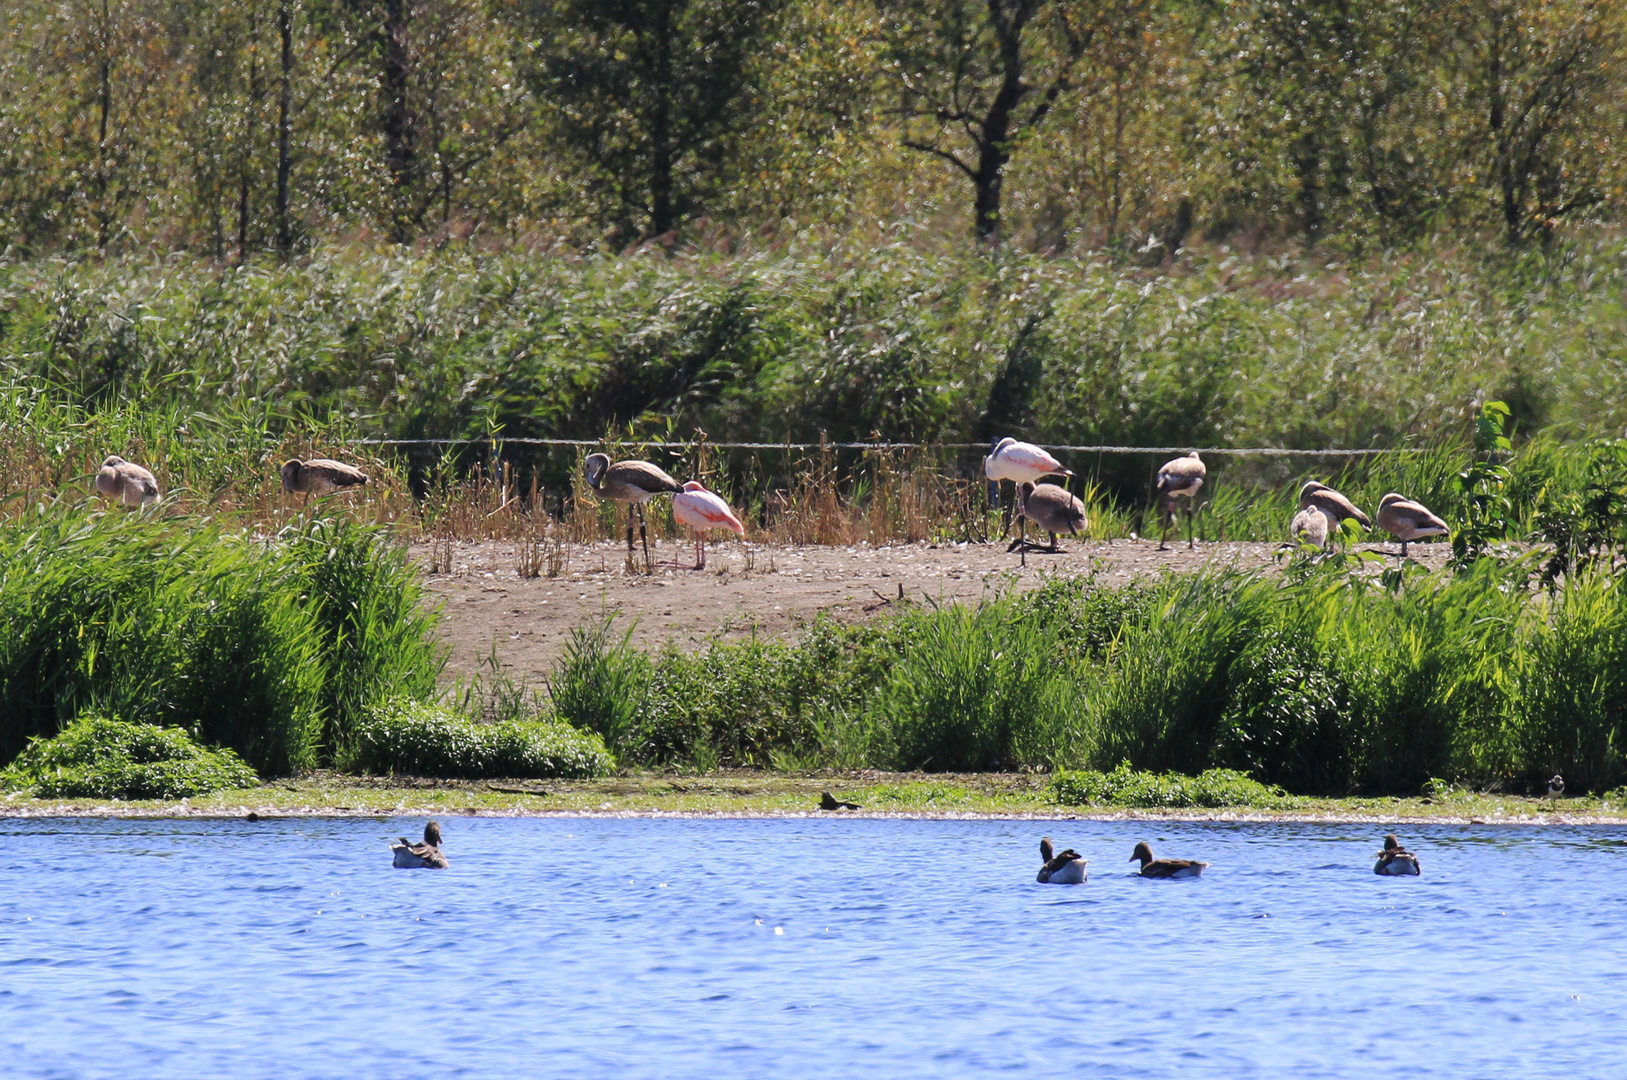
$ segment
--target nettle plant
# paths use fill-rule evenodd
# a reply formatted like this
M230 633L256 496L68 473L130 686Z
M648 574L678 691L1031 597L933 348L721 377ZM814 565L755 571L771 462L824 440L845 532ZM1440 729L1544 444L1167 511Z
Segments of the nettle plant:
M1511 416L1511 409L1503 401L1488 401L1482 407L1476 421L1474 458L1457 478L1463 497L1462 519L1454 530L1452 565L1461 570L1486 554L1494 543L1507 539L1515 511L1506 491L1513 452L1508 432Z

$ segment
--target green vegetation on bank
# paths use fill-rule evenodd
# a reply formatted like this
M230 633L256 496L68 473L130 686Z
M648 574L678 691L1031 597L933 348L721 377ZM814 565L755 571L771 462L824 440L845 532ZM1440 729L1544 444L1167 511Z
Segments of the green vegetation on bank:
M388 694L431 695L442 664L442 649L429 637L436 617L423 609L417 575L400 545L376 529L345 522L305 518L273 537L237 531L229 521L68 507L44 503L0 524L0 759L11 760L32 736L54 736L61 725L90 709L135 722L182 728L204 743L231 748L261 772L275 774L322 765L346 742L368 706Z
M255 787L260 779L233 751L200 747L182 729L127 723L104 716L86 713L52 738L36 738L0 774L0 790L25 791L41 799L81 798L127 800L175 799L204 795L223 790Z
M994 597L975 607L924 605L854 628L817 620L794 640L714 645L698 654L638 652L607 622L578 632L555 680L555 705L563 719L599 731L624 765L751 766L970 770L1131 768L1196 776L1220 767L1296 794L1413 793L1439 778L1508 791L1539 790L1556 770L1578 791L1604 792L1627 783L1627 576L1597 566L1545 591L1533 564L1484 558L1460 574L1430 574L1411 564L1377 579L1338 561L1293 564L1282 577L1210 570L1111 589L1084 577L1059 577L1032 593ZM1089 801L1115 782L1073 780L1063 787Z
M220 269L192 259L0 263L1 473L11 491L81 490L107 452L142 461L194 504L252 506L274 501L279 457L381 451L340 446L360 436L469 437L481 443L442 461L437 450L410 458L428 520L441 482L496 454L517 466L520 491L537 479L552 513L579 476L576 448L502 445L503 437L601 436L694 438L690 451L646 451L677 472L703 471L743 507L767 514L775 488L835 488L855 504L976 474L977 455L715 453L699 439L759 441L884 438L977 442L1007 432L1047 443L1160 446L1407 447L1412 453L1342 463L1290 457L1211 459L1210 511L1198 526L1210 538L1283 535L1281 503L1261 499L1310 474L1366 498L1399 489L1451 517L1479 403L1506 400L1518 449L1509 488L1527 519L1550 480L1577 494L1593 451L1577 443L1619 435L1627 423L1618 357L1627 352L1627 247L1602 241L1514 262L1459 249L1353 262L1195 252L1167 273L1099 257L987 256L904 240L881 247L795 242L771 251L574 258L467 252L389 255L329 250L304 263ZM1134 529L1158 455L1062 455L1096 486L1091 515L1106 536ZM402 458L374 472L410 508Z
M504 720L482 725L448 708L397 697L367 711L338 763L348 772L383 775L397 774L454 778L589 778L610 774L614 764L596 733L584 732L556 720Z

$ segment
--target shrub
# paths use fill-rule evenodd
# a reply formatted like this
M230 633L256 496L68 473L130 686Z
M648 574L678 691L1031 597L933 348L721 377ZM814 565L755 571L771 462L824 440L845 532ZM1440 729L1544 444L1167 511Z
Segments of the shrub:
M1044 761L1073 712L1059 657L1057 628L1028 614L1017 602L1002 600L972 608L951 604L904 617L906 647L868 710L886 743L878 749L897 767L941 771L1001 769Z
M219 790L254 786L258 781L257 773L230 750L201 747L183 730L122 721L91 712L81 716L54 738L34 740L0 776L0 787L31 790L38 798L172 799L202 795Z
M434 704L397 698L370 708L355 732L341 764L350 771L473 779L495 777L553 778L590 778L609 774L615 764L598 736L556 721L508 720L486 726Z
M1216 760L1220 764L1299 794L1347 794L1351 783L1350 734L1345 728L1349 710L1348 691L1306 642L1304 634L1293 628L1271 628L1246 646L1230 670L1226 707L1216 739Z
M1105 806L1158 809L1179 808L1213 808L1240 806L1269 809L1288 809L1298 802L1279 788L1263 785L1236 771L1225 769L1209 769L1197 776L1135 771L1124 761L1113 772L1067 771L1056 773L1049 785L1051 797L1060 804L1074 806Z
M574 628L549 687L555 715L579 730L595 732L615 754L635 756L639 745L638 723L650 677L650 661L629 643L636 623L616 642L611 637L615 615L613 611L596 621Z
M311 521L266 542L225 528L216 519L179 516L168 518L43 504L0 524L0 762L16 755L30 737L55 735L65 719L96 706L134 721L185 727L204 742L231 747L263 773L284 773L329 762L367 703L393 693L428 693L444 661L431 636L436 616L420 611L421 591L401 549L374 528Z

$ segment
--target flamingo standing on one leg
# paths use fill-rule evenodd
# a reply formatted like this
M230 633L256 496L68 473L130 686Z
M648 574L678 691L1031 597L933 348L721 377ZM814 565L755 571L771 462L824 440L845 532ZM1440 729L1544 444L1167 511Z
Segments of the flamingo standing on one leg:
M696 542L696 564L692 567L684 567L679 564L667 564L683 569L701 570L705 568L705 533L710 530L729 529L744 538L745 527L722 498L708 490L699 481L688 481L683 486L683 490L673 496L673 511L675 519L695 530Z
M985 474L996 486L1002 480L1011 480L1017 486L1017 508L1020 539L1025 539L1024 496L1021 484L1037 484L1044 476L1059 475L1071 477L1073 473L1062 465L1060 461L1038 446L1008 437L995 441L984 461Z

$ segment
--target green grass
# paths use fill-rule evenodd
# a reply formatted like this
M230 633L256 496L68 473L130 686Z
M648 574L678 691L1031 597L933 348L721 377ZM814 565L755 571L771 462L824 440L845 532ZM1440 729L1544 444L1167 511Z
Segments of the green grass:
M1627 423L1619 358L1627 347L1627 246L1599 237L1515 263L1466 248L1391 254L1352 264L1192 249L1167 273L1088 254L1064 257L966 252L959 244L820 237L765 251L553 257L450 248L418 254L319 248L308 261L251 265L223 275L213 261L189 258L0 262L0 410L6 490L54 490L83 480L108 451L146 459L170 486L235 505L275 490L275 460L357 436L669 436L718 440L979 440L996 431L1050 443L1320 447L1412 447L1417 453L1349 465L1306 458L1212 459L1211 510L1198 516L1202 536L1277 538L1284 528L1285 493L1307 476L1336 483L1369 505L1394 488L1450 514L1478 401L1509 400L1520 442L1545 434L1546 442L1516 460L1515 499L1532 506L1545 486L1579 490L1579 465L1560 442L1618 435ZM1099 483L1114 530L1152 531L1146 492L1161 455L1065 455L1068 466ZM812 467L803 455L707 451L721 485L750 507ZM504 452L555 497L575 480L575 449L508 447ZM846 495L885 498L880 456L844 450L830 464ZM916 459L913 470L966 477L976 468L975 452ZM680 472L700 467L699 441L691 452L654 455ZM461 452L460 468L489 455L490 445ZM436 461L414 458L421 479Z
M260 778L231 750L202 748L184 730L129 723L96 714L85 714L51 739L35 739L0 775L0 788L25 791L41 799L85 798L126 800L175 799L255 786Z
M1542 589L1532 561L1481 560L1462 572L1429 573L1416 564L1375 577L1360 559L1295 562L1284 575L1206 571L1107 588L1089 576L1057 577L1032 593L989 596L976 607L917 605L855 628L818 620L791 641L714 646L695 655L635 651L609 618L583 628L552 682L562 718L612 732L619 759L627 767L913 768L932 771L1134 769L1137 773L1198 775L1225 768L1298 795L1415 794L1435 778L1493 791L1541 791L1548 776L1561 771L1578 791L1605 792L1627 783L1627 765L1619 751L1627 731L1627 576L1589 569L1556 590Z
M42 503L0 523L0 760L10 760L34 736L52 736L73 716L95 709L133 721L183 728L203 742L232 748L263 773L280 774L329 762L370 702L398 694L424 697L433 694L444 655L431 636L437 617L423 608L417 577L402 548L381 531L351 522L303 519L274 537L246 533L225 520Z
M1111 772L1063 771L1050 780L1050 794L1059 805L1148 809L1222 808L1229 807L1284 810L1305 806L1306 800L1287 795L1281 788L1265 786L1242 773L1225 769L1209 769L1196 776L1135 771L1125 762Z

